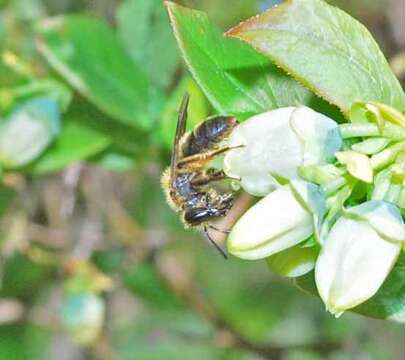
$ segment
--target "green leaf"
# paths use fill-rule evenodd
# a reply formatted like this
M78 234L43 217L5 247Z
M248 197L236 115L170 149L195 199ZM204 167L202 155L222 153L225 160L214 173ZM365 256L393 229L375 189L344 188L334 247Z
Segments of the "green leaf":
M150 137L143 132L133 128L133 127L122 124L107 116L81 97L76 97L73 102L66 116L73 121L88 129L86 133L90 131L95 134L102 135L110 140L112 149L108 148L108 151L123 153L132 157L140 155L143 159L147 158L148 148L150 141Z
M53 172L60 170L76 161L83 160L100 152L106 148L111 142L109 138L104 134L88 126L82 122L80 117L71 117L68 115L63 125L61 134L48 150L34 163L31 169L34 174L41 174Z
M377 294L367 301L359 306L350 310L370 317L385 319L389 319L397 321L404 322L405 308L405 254L401 253L400 257L390 274L377 293ZM298 278L295 281L296 285L303 290L316 295L318 294L314 280L313 271L311 273Z
M0 164L4 167L11 168L20 167L27 164L41 154L54 138L59 130L60 112L56 100L48 97L37 97L29 100L18 105L15 109L0 125Z
M39 49L53 68L63 76L72 86L104 112L119 121L137 128L146 129L151 129L153 119L157 116L160 107L154 103L150 103L149 99L160 102L160 97L151 87L144 73L132 61L110 28L102 22L96 19L80 15L74 15L49 19L41 23L38 28L39 38Z
M172 293L164 279L162 277L152 264L145 262L146 263L139 264L128 271L124 276L124 282L126 286L140 297L150 304L162 308L169 308L173 309L183 307L182 302Z
M179 61L179 56L175 44L175 40L170 27L169 20L161 0L125 0L118 9L116 17L118 35L134 62L142 67L151 81L160 88L167 88L173 78L174 73Z
M337 105L347 117L352 104L357 101L377 101L393 106L400 110L405 110L405 95L378 46L366 28L346 13L320 0L289 0L278 6L231 29L226 35L243 40L267 56L311 90L331 103Z
M108 170L118 172L123 172L133 170L137 164L137 161L133 157L126 154L121 153L117 152L113 149L108 149L106 152L101 154L92 160L98 165Z
M217 27L212 24L205 13L185 8L170 2L166 2L177 41L187 65L195 80L218 112L235 115L243 118L272 109L292 105L305 104L310 105L314 100L313 95L278 68L268 59L247 45L230 38L225 38Z

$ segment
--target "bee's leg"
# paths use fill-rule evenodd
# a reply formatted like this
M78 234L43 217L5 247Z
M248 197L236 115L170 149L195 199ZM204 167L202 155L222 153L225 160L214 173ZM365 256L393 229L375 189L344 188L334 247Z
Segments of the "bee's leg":
M203 173L191 180L191 184L194 186L203 186L208 184L213 181L217 181L221 180L226 179L228 178L226 174L221 170L214 170L214 171Z
M231 231L229 230L225 230L219 229L212 225L213 224L208 224L207 226L211 229L212 229L218 232L226 234L230 234Z
M208 232L207 227L208 226L204 226L203 229L206 236L209 241L220 253L226 260L228 257L224 250L212 239Z
M245 145L241 145L239 146L231 147L227 146L219 149L212 150L202 153L191 155L183 158L177 162L177 167L181 167L188 164L196 162L203 162L203 163L212 159L216 156L220 154L224 153L232 149L243 147Z

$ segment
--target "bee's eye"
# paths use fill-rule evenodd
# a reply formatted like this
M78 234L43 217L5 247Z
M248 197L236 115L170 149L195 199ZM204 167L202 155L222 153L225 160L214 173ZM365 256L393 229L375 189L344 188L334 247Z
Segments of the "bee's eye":
M191 225L196 225L200 224L204 222L213 216L212 212L210 209L204 208L190 208L185 210L184 218L185 222Z

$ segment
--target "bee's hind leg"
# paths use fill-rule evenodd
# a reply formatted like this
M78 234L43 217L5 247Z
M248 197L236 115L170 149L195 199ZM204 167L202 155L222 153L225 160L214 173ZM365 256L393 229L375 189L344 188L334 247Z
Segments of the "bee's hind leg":
M221 170L215 170L213 171L208 171L199 175L191 180L191 184L194 186L203 186L209 184L210 182L223 180L228 178L228 176Z
M209 234L208 229L207 231L207 226L205 226L203 227L204 233L206 237L209 241L219 252L225 259L228 259L228 257L226 253L212 238Z
M234 147L227 146L217 149L212 150L205 152L191 155L183 158L177 162L177 166L180 168L185 165L193 163L198 162L204 163L211 160L216 156L226 152L233 149L244 147L244 145L241 145L237 146L232 146Z
M231 231L229 230L223 230L218 228L211 224L206 225L211 229L218 232L225 234L230 234Z

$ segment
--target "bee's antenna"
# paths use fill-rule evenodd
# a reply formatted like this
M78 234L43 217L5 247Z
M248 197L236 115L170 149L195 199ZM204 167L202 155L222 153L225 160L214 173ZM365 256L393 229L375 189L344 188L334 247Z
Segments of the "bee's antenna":
M204 226L204 232L206 236L209 241L220 253L226 260L228 257L224 250L212 239L208 232L207 227L208 226Z

